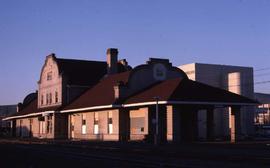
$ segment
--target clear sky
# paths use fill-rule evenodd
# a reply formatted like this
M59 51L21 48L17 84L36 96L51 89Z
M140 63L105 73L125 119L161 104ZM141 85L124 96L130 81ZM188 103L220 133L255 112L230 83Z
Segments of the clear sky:
M47 55L53 52L58 57L97 60L105 60L106 48L115 47L119 48L119 58L127 58L132 66L144 63L150 57L168 58L176 66L183 64L195 62L225 64L248 66L254 67L255 73L255 82L270 81L270 0L264 0L61 0L0 0L0 105L7 104L14 104L23 100L25 95L36 90L41 68ZM270 93L270 83L254 85L256 91Z

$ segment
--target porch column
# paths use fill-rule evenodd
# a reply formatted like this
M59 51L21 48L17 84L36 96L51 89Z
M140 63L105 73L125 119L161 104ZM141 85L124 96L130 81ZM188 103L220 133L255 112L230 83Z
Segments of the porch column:
M231 138L231 142L234 143L240 140L241 136L241 119L240 106L232 106L231 109L231 132L230 130Z
M210 107L205 110L207 110L206 123L206 132L207 140L210 141L214 140L214 108L212 107Z
M10 122L11 129L11 131L10 129L11 133L11 137L16 137L16 120L12 120L10 121L11 123Z
M176 143L180 143L181 141L181 116L180 118L181 109L179 105L173 105L172 108L172 124L173 142Z
M121 108L120 110L119 108L119 141L126 142L129 140L130 140L130 114L129 110L125 108Z

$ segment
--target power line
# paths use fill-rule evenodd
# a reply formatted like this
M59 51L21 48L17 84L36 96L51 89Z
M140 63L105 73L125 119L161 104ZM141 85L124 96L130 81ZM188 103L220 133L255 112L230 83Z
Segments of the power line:
M270 83L270 80L266 81L262 81L251 83L247 83L236 85L227 85L227 87L231 87L242 86L249 86L253 84L254 85L258 85L263 84Z
M259 71L270 70L270 67L265 67L267 68L255 69L254 72L257 71L255 72Z
M254 75L254 79L256 77L266 76L270 75L270 73L263 73L265 74L260 74Z

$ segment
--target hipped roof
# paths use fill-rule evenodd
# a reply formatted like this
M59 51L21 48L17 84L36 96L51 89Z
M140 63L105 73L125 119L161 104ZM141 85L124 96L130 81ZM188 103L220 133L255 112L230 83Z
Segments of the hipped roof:
M216 104L214 103L233 104L237 103L240 104L256 104L257 102L253 100L231 92L218 88L214 87L198 82L184 78L178 78L157 82L154 84L135 93L130 96L122 98L120 101L115 99L114 94L114 86L120 81L125 84L127 84L127 90L128 88L128 79L130 72L127 72L108 76L95 86L87 91L81 96L62 110L78 109L90 107L110 105L116 104L120 105L135 104L155 101L154 97L159 97L159 101L174 102L179 102L191 104L205 103L206 102Z
M128 104L154 101L154 97L158 97L159 101L168 101L172 102L176 101L192 103L193 102L195 104L199 102L228 103L238 103L253 104L258 102L242 96L222 89L211 86L195 81L187 79L176 78L168 80L159 82L141 91L126 99L123 103Z
M127 83L130 72L131 71L126 71L128 72L118 73L120 74L109 75L102 80L100 82L90 89L86 91L86 92L76 99L71 103L62 109L64 110L80 108L98 106L115 104L116 100L114 96L114 86L119 82Z

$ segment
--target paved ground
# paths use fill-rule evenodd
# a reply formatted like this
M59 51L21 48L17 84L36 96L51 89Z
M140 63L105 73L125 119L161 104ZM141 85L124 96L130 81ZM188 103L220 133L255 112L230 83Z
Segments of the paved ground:
M0 139L0 168L7 168L20 167L24 168L63 167L73 167L77 168L82 167L188 167L192 168L203 167L217 167L221 168L234 167L239 167L243 168L254 167L258 168L265 167L270 168L270 143L265 142L233 144L223 143L206 143L186 144L176 145L170 144L157 147L157 146L141 143L128 143L130 144L108 142L102 143L97 142L75 141L42 141L38 140L34 141L8 139Z

